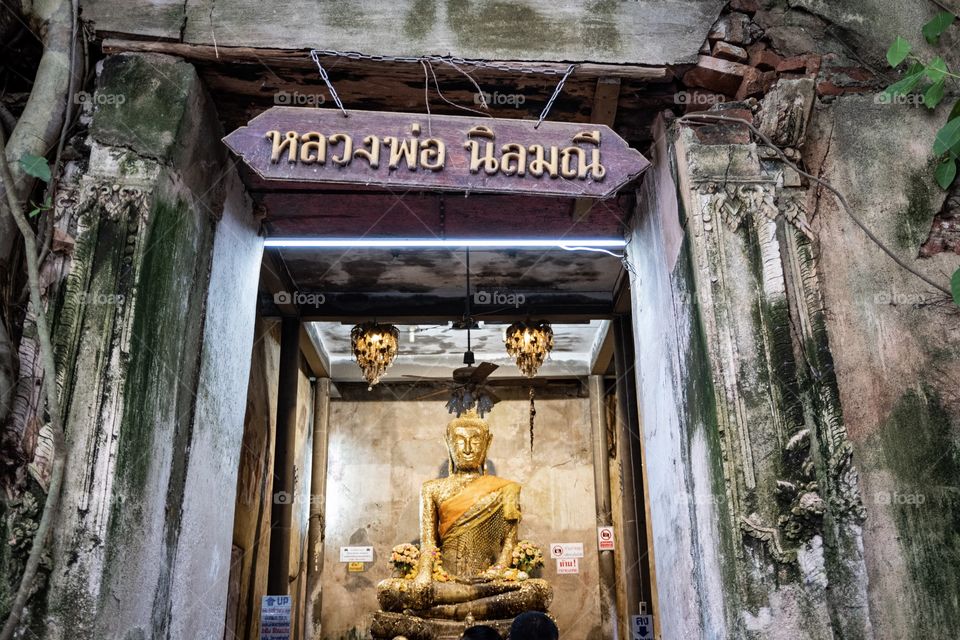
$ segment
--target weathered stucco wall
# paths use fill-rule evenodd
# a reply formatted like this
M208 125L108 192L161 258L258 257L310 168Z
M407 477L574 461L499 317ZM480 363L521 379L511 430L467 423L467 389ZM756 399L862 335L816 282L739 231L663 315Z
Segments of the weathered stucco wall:
M730 560L728 518L723 512L725 501L717 444L717 426L712 403L712 384L694 306L689 252L682 230L674 178L671 173L667 136L661 127L652 159L654 165L647 174L639 195L640 206L627 250L633 274L631 279L639 411L642 423L643 455L647 478L659 612L658 626L664 638L726 638L727 608L734 601L736 591L723 584L724 560Z
M817 201L815 222L820 240L828 323L844 413L860 474L866 513L863 545L869 573L870 612L876 638L927 638L960 636L960 406L960 314L944 296L899 267L868 240L828 194ZM929 277L944 284L960 264L960 256L947 252L921 259L917 252L929 234L932 220L943 204L946 194L933 184L928 152L946 111L929 112L922 106L887 104L868 96L842 97L818 109L805 158L814 174L820 174L845 194L855 212L898 256Z
M119 56L103 61L97 91L114 99L97 107L91 128L91 158L74 195L77 245L56 328L57 364L62 368L69 456L62 515L56 534L47 619L47 638L181 638L187 629L201 636L218 637L222 630L233 513L222 497L231 495L237 466L253 317L253 304L262 243L252 226L251 205L218 143L220 132L212 107L191 65L163 56Z
M322 636L328 640L354 638L368 627L370 615L377 610L375 584L393 573L388 558L393 545L419 540L419 492L422 482L446 474L447 456L443 436L450 417L441 401L351 402L334 401L331 406L322 605ZM488 458L488 472L521 482L523 517L519 535L540 545L547 555L541 575L555 587L551 612L557 619L562 637L599 640L599 584L596 536L596 511L588 398L537 400L534 453L530 454L528 402L505 399L487 416L493 436ZM549 558L548 545L553 542L584 542L585 553L578 575L556 575L556 562ZM347 566L339 561L339 548L348 545L373 545L376 559L363 573L347 573Z
M724 3L720 0L601 2L586 4L573 0L546 3L533 0L502 2L487 0L403 0L387 3L371 0L359 0L317 3L307 0L285 2L281 16L274 5L252 0L213 0L115 2L110 0L85 0L82 4L85 19L90 19L99 32L161 38L206 45L292 49L318 48L392 55L431 54L506 60L573 60L654 65L693 62L698 46Z

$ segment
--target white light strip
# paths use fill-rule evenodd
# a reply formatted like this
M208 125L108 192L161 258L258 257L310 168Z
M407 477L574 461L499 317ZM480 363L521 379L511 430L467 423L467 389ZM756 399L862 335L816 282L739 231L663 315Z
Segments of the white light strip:
M544 239L378 239L352 238L332 239L306 238L270 238L265 241L265 247L290 248L466 248L503 248L510 249L533 248L555 248L559 249L578 248L624 248L626 244L625 240L613 239L587 239L577 238L548 240Z

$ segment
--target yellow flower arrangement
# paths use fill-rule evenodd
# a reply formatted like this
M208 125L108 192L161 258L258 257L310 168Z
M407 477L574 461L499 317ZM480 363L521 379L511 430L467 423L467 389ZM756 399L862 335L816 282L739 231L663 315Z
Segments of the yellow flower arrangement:
M532 570L543 566L543 554L541 549L535 544L528 540L521 540L515 546L512 553L511 567L525 574L529 574Z
M403 577L407 579L412 579L420 556L420 551L418 547L409 543L405 543L396 546L392 549L391 562L398 573Z

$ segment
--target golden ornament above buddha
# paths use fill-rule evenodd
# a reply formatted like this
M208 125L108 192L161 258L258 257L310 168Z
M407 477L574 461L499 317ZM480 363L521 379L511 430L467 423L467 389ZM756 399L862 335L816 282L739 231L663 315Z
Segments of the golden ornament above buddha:
M486 457L492 436L486 423L472 411L448 423L446 437L450 467L449 477L425 481L421 490L420 553L407 576L383 580L377 588L381 612L375 615L373 629L375 637L388 637L390 633L430 637L431 620L446 628L442 621L506 621L527 610L546 611L552 597L552 589L545 580L529 578L527 572L537 551L529 542L518 545L518 529L521 518L520 495L521 486L515 482L484 473Z

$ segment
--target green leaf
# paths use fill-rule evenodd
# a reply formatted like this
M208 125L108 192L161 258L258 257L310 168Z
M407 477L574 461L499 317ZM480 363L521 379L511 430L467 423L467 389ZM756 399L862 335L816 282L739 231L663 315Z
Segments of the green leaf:
M939 38L954 21L956 16L947 11L943 11L936 16L922 27L922 33L929 44L936 44Z
M922 69L912 74L906 76L897 82L887 87L884 93L889 96L904 95L908 94L919 82L924 76L924 70Z
M960 143L960 118L955 118L947 122L937 133L933 147L934 154L938 156L945 154Z
M941 57L937 57L926 66L925 70L928 78L933 82L938 82L944 78L948 71L946 64Z
M948 114L947 122L956 118L960 118L960 99L954 105L949 115Z
M935 177L937 182L942 189L947 190L953 182L957 174L957 163L955 159L951 158L945 158L937 167L935 171Z
M891 67L896 67L906 59L910 52L911 48L910 43L900 36L898 36L888 50L886 55L887 60Z
M45 158L29 154L24 154L19 161L22 168L26 173L45 182L49 182L51 178L51 173L50 168Z
M944 96L945 86L945 80L942 79L931 85L925 92L923 97L924 103L928 108L933 109L940 103Z
M952 292L953 300L959 307L960 305L960 267L954 273L951 279L951 288Z
M951 287L953 299L956 305L960 306L960 267L954 273L951 279Z
M35 208L29 212L28 216L31 218L35 217L40 213L40 209L39 208Z

